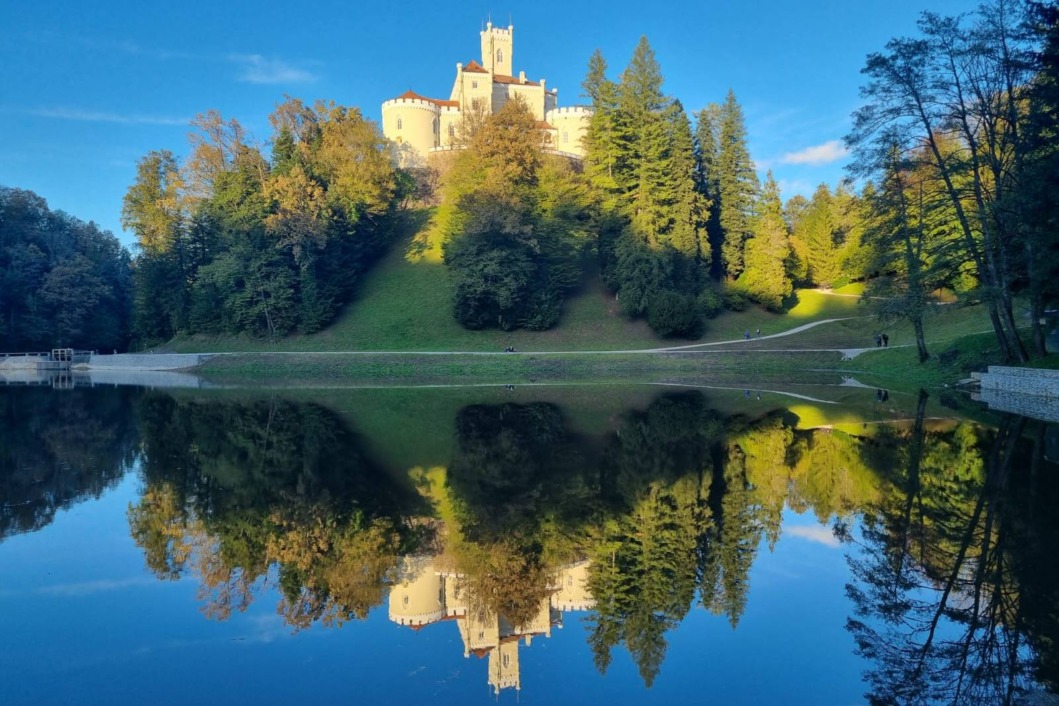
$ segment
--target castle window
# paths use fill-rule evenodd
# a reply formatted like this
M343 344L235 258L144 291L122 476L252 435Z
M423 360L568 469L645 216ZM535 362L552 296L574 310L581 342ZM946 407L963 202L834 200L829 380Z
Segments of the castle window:
M472 81L471 87L473 88L471 89L477 89L478 87L478 82L476 81Z
M569 142L569 135L567 131L564 131L562 137L562 141L565 143Z
M403 128L403 121L400 117L397 120L397 129L400 130Z
M509 656L508 654L504 654L502 658L502 662L504 668L509 667Z
M503 53L502 49L498 49L497 52L497 63L499 64L503 63Z
M568 576L567 579L567 585L571 587L573 586L573 578L572 576Z
M402 600L404 606L408 606L409 602L409 598L406 594L403 598L403 602Z
M451 124L448 127L448 133L450 138L454 138L455 136L455 128L454 124L449 123Z

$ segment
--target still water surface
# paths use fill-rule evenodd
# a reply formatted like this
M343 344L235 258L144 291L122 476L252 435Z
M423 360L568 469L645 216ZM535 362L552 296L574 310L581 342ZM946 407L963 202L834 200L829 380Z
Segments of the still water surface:
M971 412L974 422L933 398L850 390L837 406L777 395L642 387L262 392L151 391L135 388L55 390L0 388L0 702L23 704L118 703L515 703L542 704L708 702L722 704L1012 703L1059 687L1059 512L1059 468L1047 459L1054 432L1036 421Z

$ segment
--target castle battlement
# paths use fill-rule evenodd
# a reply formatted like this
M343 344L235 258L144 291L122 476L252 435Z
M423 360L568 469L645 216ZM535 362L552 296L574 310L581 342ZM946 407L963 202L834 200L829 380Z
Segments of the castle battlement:
M385 101L382 105L382 111L391 110L395 108L412 109L425 109L434 112L439 112L443 108L436 103L428 99L412 99L398 98ZM451 108L451 110L459 111L459 108Z
M486 29L480 32L481 35L485 35L491 33L510 36L513 35L513 25L510 25L506 28L498 27L494 27L491 22L487 22Z
M546 115L570 115L590 117L593 113L592 109L585 106L569 106L554 108L548 111Z

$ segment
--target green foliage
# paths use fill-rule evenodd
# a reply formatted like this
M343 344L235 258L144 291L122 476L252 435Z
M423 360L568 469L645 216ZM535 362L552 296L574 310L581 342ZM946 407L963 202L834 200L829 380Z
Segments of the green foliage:
M731 311L740 312L744 311L751 306L751 302L747 293L736 283L725 287L722 297L724 308Z
M716 133L717 141L715 175L707 174L705 180L716 184L715 206L718 210L718 223L721 239L719 252L714 252L715 258L719 255L725 276L730 279L736 279L744 269L744 244L751 235L755 201L758 190L758 179L748 150L745 123L742 111L733 91L729 90L724 103L711 113L717 117Z
M393 167L389 148L373 123L364 119L356 109L321 103L310 109L296 99L287 99L271 118L275 131L271 165L248 141L237 121L224 121L213 111L194 120L193 149L183 168L169 152L152 152L140 161L136 180L126 195L122 223L135 232L142 251L135 262L134 333L141 344L163 341L178 333L225 333L280 337L297 330L307 334L322 329L351 295L358 275L374 262L388 243L399 204L406 198L408 186Z
M703 325L696 305L677 318L674 302L694 300L701 290L712 259L706 227L709 204L699 187L695 143L689 120L680 102L663 95L661 70L645 37L641 39L618 84L605 78L606 64L598 53L593 56L584 85L587 94L593 101L593 114L586 139L586 173L605 214L600 226L598 247L605 280L616 293L623 313L632 317L644 316L659 335L698 335Z
M579 177L564 160L543 156L533 117L521 100L512 100L496 114L486 118L446 178L445 201L440 217L448 237L443 247L445 263L452 274L454 289L453 314L468 329L491 328L545 330L557 324L565 297L581 282L581 256L591 224L590 197Z
M699 310L705 318L710 319L718 315L725 307L724 297L713 287L707 286L699 295L696 303Z
M648 303L647 314L647 322L655 332L664 337L674 337L697 338L702 334L704 326L703 312L697 305L696 297L668 290L661 290L653 295Z
M784 301L793 291L792 283L787 273L787 262L790 252L787 228L783 215L778 186L769 171L758 214L754 222L753 235L747 242L745 248L745 268L738 281L740 288L749 296L768 310L780 311Z
M125 348L129 338L132 279L129 254L112 234L102 231L94 223L85 223L64 213L51 211L44 200L32 192L0 186L0 348L5 351L46 350L56 347L111 350Z

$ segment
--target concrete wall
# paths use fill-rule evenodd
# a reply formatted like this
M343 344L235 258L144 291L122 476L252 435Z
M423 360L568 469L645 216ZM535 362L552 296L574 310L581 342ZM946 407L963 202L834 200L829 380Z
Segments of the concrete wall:
M101 370L105 369L122 370L178 370L190 368L200 365L213 356L213 354L118 354L116 355L94 355L90 357L87 366L89 370Z
M1016 368L1001 366L990 366L988 372L974 375L980 382L982 390L991 389L1014 393L1055 398L1059 398L1059 371L1033 369L1029 368Z
M990 366L988 372L972 374L980 383L980 393L974 398L987 403L990 409L1053 422L1059 422L1059 371Z

